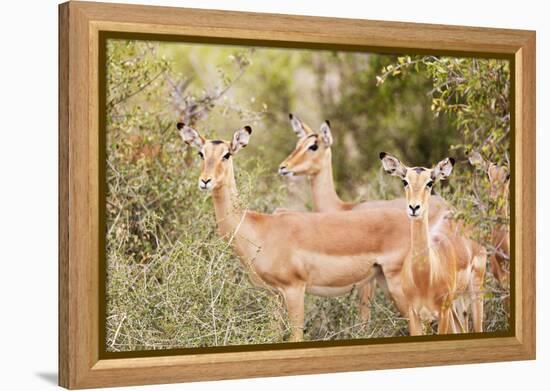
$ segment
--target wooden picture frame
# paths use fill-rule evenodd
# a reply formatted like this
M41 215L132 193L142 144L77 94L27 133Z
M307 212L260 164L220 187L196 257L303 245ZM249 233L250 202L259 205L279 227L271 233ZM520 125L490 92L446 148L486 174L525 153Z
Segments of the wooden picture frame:
M59 5L59 384L69 389L302 374L530 359L535 359L535 33L527 31L344 19L81 2L70 2ZM180 355L118 358L105 358L100 351L101 325L100 250L102 246L98 213L105 188L99 179L104 153L99 135L101 131L99 70L102 36L105 32L161 35L165 37L185 37L188 41L231 40L246 44L265 44L284 47L330 47L383 52L404 52L491 56L510 59L514 89L512 116L515 129L512 144L515 148L512 187L515 191L515 202L512 207L514 221L511 232L514 252L514 278L511 284L514 300L511 304L514 329L509 335L496 338L480 336L474 339L449 338L435 341L427 337L415 337L411 340L393 339L385 343L315 346L304 344L286 348L249 351L213 352Z

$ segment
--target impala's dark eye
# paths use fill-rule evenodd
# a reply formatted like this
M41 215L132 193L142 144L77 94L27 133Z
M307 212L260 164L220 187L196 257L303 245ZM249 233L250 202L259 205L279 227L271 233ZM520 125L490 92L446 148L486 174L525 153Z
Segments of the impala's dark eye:
M409 183L405 180L402 180L403 185L405 188L408 184Z
M223 160L227 160L231 157L231 153L230 152L226 153L223 157Z
M316 144L312 144L308 149L312 151L316 151L318 149L318 145Z
M429 188L431 188L433 186L434 182L432 181L430 181L425 185Z
M204 160L204 156L202 152L200 151L199 150L198 154L200 158Z

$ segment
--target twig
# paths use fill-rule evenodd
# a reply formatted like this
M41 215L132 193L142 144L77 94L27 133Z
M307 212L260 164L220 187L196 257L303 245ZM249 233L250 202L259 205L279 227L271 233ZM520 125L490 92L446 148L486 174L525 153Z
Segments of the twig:
M112 347L114 346L119 333L122 325L126 318L127 317L125 313L117 328L113 337L113 339L110 345L110 347Z
M128 94L117 101L114 101L114 97L111 101L108 102L107 107L112 108L142 91L155 81L155 80L167 71L163 70L162 70L145 84L137 90Z

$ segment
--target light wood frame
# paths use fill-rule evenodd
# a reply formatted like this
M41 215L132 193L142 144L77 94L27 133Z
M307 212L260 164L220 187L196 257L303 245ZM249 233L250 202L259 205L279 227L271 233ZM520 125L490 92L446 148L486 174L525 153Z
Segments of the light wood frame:
M312 17L80 2L70 2L59 5L59 384L68 388L83 388L300 374L497 361L535 359L535 32L527 31ZM514 224L511 234L514 242L515 278L512 282L515 300L512 304L515 328L509 337L435 341L419 340L349 346L313 347L245 352L215 353L133 358L99 359L99 255L100 243L98 215L100 196L104 186L99 180L101 154L98 135L100 130L98 95L98 44L101 31L152 33L202 38L224 38L281 43L293 46L337 45L378 52L405 51L507 56L513 61L515 95L512 99L515 153L512 187L516 190L513 211Z

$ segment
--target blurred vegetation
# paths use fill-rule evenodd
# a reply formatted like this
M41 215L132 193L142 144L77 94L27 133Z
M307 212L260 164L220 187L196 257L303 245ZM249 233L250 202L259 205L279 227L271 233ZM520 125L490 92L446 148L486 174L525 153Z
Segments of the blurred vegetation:
M377 79L379 85L384 85L389 81L395 82L422 74L429 77L433 86L428 93L431 102L430 109L437 118L447 118L459 139L451 144L449 152L464 164L458 164L452 178L442 194L455 207L455 216L475 228L474 235L492 252L491 233L497 225L509 225L509 206L508 193L503 191L496 195L491 196L491 186L486 170L468 165L468 158L477 152L484 160L506 168L510 174L510 69L508 61L491 59L460 58L425 56L405 56L382 68Z
M312 207L306 178L298 178L291 184L276 175L278 164L293 150L296 140L288 121L288 112L296 113L315 130L325 118L331 121L335 143L333 150L337 191L347 200L391 198L402 194L399 184L382 175L378 155L382 149L395 154L408 164L429 165L452 152L476 150L502 164L509 148L508 137L495 135L491 103L485 95L472 95L472 89L459 83L435 88L446 80L441 68L438 72L427 58L404 59L397 56L354 53L114 40L108 42L107 54L107 350L118 351L282 342L289 332L286 314L281 298L265 290L253 287L231 249L217 237L212 201L208 195L198 191L196 183L200 165L194 151L184 146L174 127L178 119L185 119L205 135L228 139L233 131L248 123L255 129L249 148L234 161L241 201L252 210L271 212L278 206L306 210ZM371 303L372 319L368 324L362 324L356 306L356 291L345 297L325 298L307 295L305 340L322 340L406 335L406 320L401 318L389 300L379 292ZM463 164L443 191L463 216L472 216L471 187L466 186L471 177L483 185L483 174ZM504 61L478 60L479 72L462 73L467 83L479 81L486 94L502 92L508 65ZM489 331L507 329L507 314L501 300L505 295L488 275L485 328ZM456 99L469 105L468 109L449 109ZM482 138L493 134L492 145L485 151ZM500 100L494 104L505 115L509 110ZM472 215L482 217L486 210L477 209ZM401 65L399 74L388 68Z

